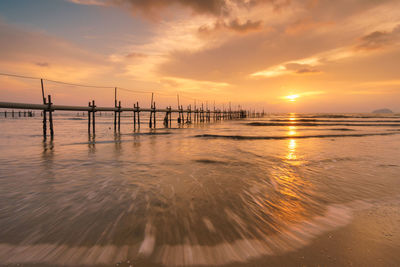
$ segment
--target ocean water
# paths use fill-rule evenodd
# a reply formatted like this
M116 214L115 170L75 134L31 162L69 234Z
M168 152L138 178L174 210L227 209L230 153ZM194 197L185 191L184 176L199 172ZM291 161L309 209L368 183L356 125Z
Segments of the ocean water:
M25 266L112 266L116 265L149 266L218 266L228 264L244 266L250 261L286 254L308 246L318 237L346 226L352 221L354 212L367 208L376 203L400 200L400 115L352 114L279 114L256 118L179 126L174 123L171 129L162 128L160 116L157 129L147 129L148 120L143 116L140 131L133 131L132 117L122 117L121 133L115 134L111 115L96 118L96 137L88 137L86 118L73 114L56 114L54 123L55 139L43 141L41 118L0 118L0 264L21 264Z

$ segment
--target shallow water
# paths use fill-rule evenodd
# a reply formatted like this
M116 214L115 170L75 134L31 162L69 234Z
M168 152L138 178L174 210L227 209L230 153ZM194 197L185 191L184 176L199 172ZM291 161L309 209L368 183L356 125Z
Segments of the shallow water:
M132 117L122 117L121 134L114 134L111 116L96 117L96 137L88 138L86 118L73 115L55 115L55 140L43 142L41 118L0 118L0 264L96 265L134 262L135 266L162 265L221 265L229 263L241 263L294 251L310 244L319 236L351 223L354 211L366 208L380 201L397 201L400 193L400 116L374 116L370 114L301 115L297 114L272 115L260 118L180 126L176 125L171 129L158 128L150 131L146 126L146 120L142 117L142 130L133 132Z

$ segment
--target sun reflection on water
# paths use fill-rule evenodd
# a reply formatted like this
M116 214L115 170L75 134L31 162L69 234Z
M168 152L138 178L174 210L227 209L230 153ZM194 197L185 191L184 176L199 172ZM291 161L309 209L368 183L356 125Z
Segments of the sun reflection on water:
M288 135L291 136L296 135L296 126L289 126L289 128Z
M291 139L289 140L288 149L288 154L286 155L286 159L291 160L296 160L297 158L296 153L295 155L296 151L296 141L295 139Z

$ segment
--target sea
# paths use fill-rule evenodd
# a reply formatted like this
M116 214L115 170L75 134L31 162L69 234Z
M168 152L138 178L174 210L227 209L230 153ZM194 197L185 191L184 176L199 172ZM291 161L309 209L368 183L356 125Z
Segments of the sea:
M114 132L113 115L104 113L96 116L96 135L88 135L87 115L74 113L54 113L54 138L43 138L42 118L38 112L32 117L6 117L2 114L0 120L0 266L267 266L268 258L289 255L312 245L317 240L351 224L357 212L384 203L400 203L400 114L268 114L263 117L195 123L179 125L175 116L171 128L164 128L161 113L157 119L157 128L149 129L147 115L141 116L141 129L134 129L132 115L122 113L120 132ZM298 261L287 260L284 266L298 266ZM400 243L394 239L392 249L399 251ZM391 263L398 262L398 255L392 255Z

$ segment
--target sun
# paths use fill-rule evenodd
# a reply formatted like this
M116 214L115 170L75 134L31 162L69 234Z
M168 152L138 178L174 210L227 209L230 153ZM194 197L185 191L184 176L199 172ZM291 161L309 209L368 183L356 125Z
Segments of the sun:
M292 94L294 95L290 95L283 97L286 99L292 102L296 101L296 99L300 97L299 96L298 94Z

